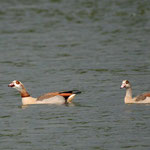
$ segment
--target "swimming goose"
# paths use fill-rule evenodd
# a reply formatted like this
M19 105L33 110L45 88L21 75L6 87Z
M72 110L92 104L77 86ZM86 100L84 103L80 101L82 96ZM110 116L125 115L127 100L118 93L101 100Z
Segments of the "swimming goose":
M125 103L150 103L150 92L144 93L133 98L132 97L132 88L130 82L127 80L123 80L122 83L121 88L126 88L126 94L124 100Z
M22 103L23 105L36 104L62 104L71 103L76 94L82 93L80 91L76 90L63 92L59 92L47 93L43 95L36 98L30 96L30 95L27 91L23 84L19 81L17 80L15 80L7 86L17 89L19 91L22 98Z

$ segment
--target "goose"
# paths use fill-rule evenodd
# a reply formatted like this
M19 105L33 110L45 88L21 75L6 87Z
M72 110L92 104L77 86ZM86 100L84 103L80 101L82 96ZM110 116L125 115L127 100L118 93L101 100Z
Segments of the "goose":
M47 93L43 95L36 98L30 96L30 95L27 91L23 84L19 81L18 80L15 80L7 86L10 87L17 89L20 93L22 99L22 103L23 105L36 104L63 104L72 103L72 101L76 94L82 93L80 91L76 90L61 92L55 92Z
M121 88L126 88L126 94L124 100L124 101L126 104L133 103L146 103L144 104L149 103L150 103L150 92L147 92L139 95L135 97L132 97L132 88L130 82L127 80L123 80L122 83Z

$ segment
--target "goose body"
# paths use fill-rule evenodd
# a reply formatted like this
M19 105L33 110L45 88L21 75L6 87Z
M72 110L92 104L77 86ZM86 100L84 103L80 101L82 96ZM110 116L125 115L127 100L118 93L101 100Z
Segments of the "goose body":
M124 100L125 103L128 104L135 103L139 104L146 103L144 104L150 103L150 92L147 92L139 95L135 97L132 97L132 88L130 82L127 80L123 80L122 83L121 88L125 88L126 90L126 94Z
M19 81L17 80L15 80L7 86L17 89L20 93L22 99L22 103L23 105L36 104L60 104L60 105L62 104L71 103L76 94L82 93L80 91L76 90L69 91L63 92L55 92L47 93L43 95L36 98L30 96L30 95L27 91L23 84Z

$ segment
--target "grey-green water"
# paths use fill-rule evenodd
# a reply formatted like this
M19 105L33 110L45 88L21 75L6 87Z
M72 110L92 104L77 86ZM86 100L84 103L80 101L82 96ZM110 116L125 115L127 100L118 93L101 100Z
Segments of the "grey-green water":
M124 150L150 150L150 105L125 105L123 101L125 91L119 89L122 80L126 79L130 80L133 86L134 95L150 90L150 1L148 0L88 0L29 0L0 0L0 99L0 149L5 150L80 150ZM77 89L83 92L75 98L73 106L37 105L33 105L23 109L21 107L21 99L18 92L6 86L14 79L21 80L32 96L38 96L46 92L64 90Z

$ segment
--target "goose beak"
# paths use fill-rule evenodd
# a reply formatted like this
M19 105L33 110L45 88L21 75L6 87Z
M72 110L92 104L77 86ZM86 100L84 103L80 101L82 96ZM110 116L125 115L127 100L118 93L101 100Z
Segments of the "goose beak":
M16 86L12 83L11 83L7 86L9 87L13 87Z
M120 89L121 89L125 88L125 85L121 85Z

